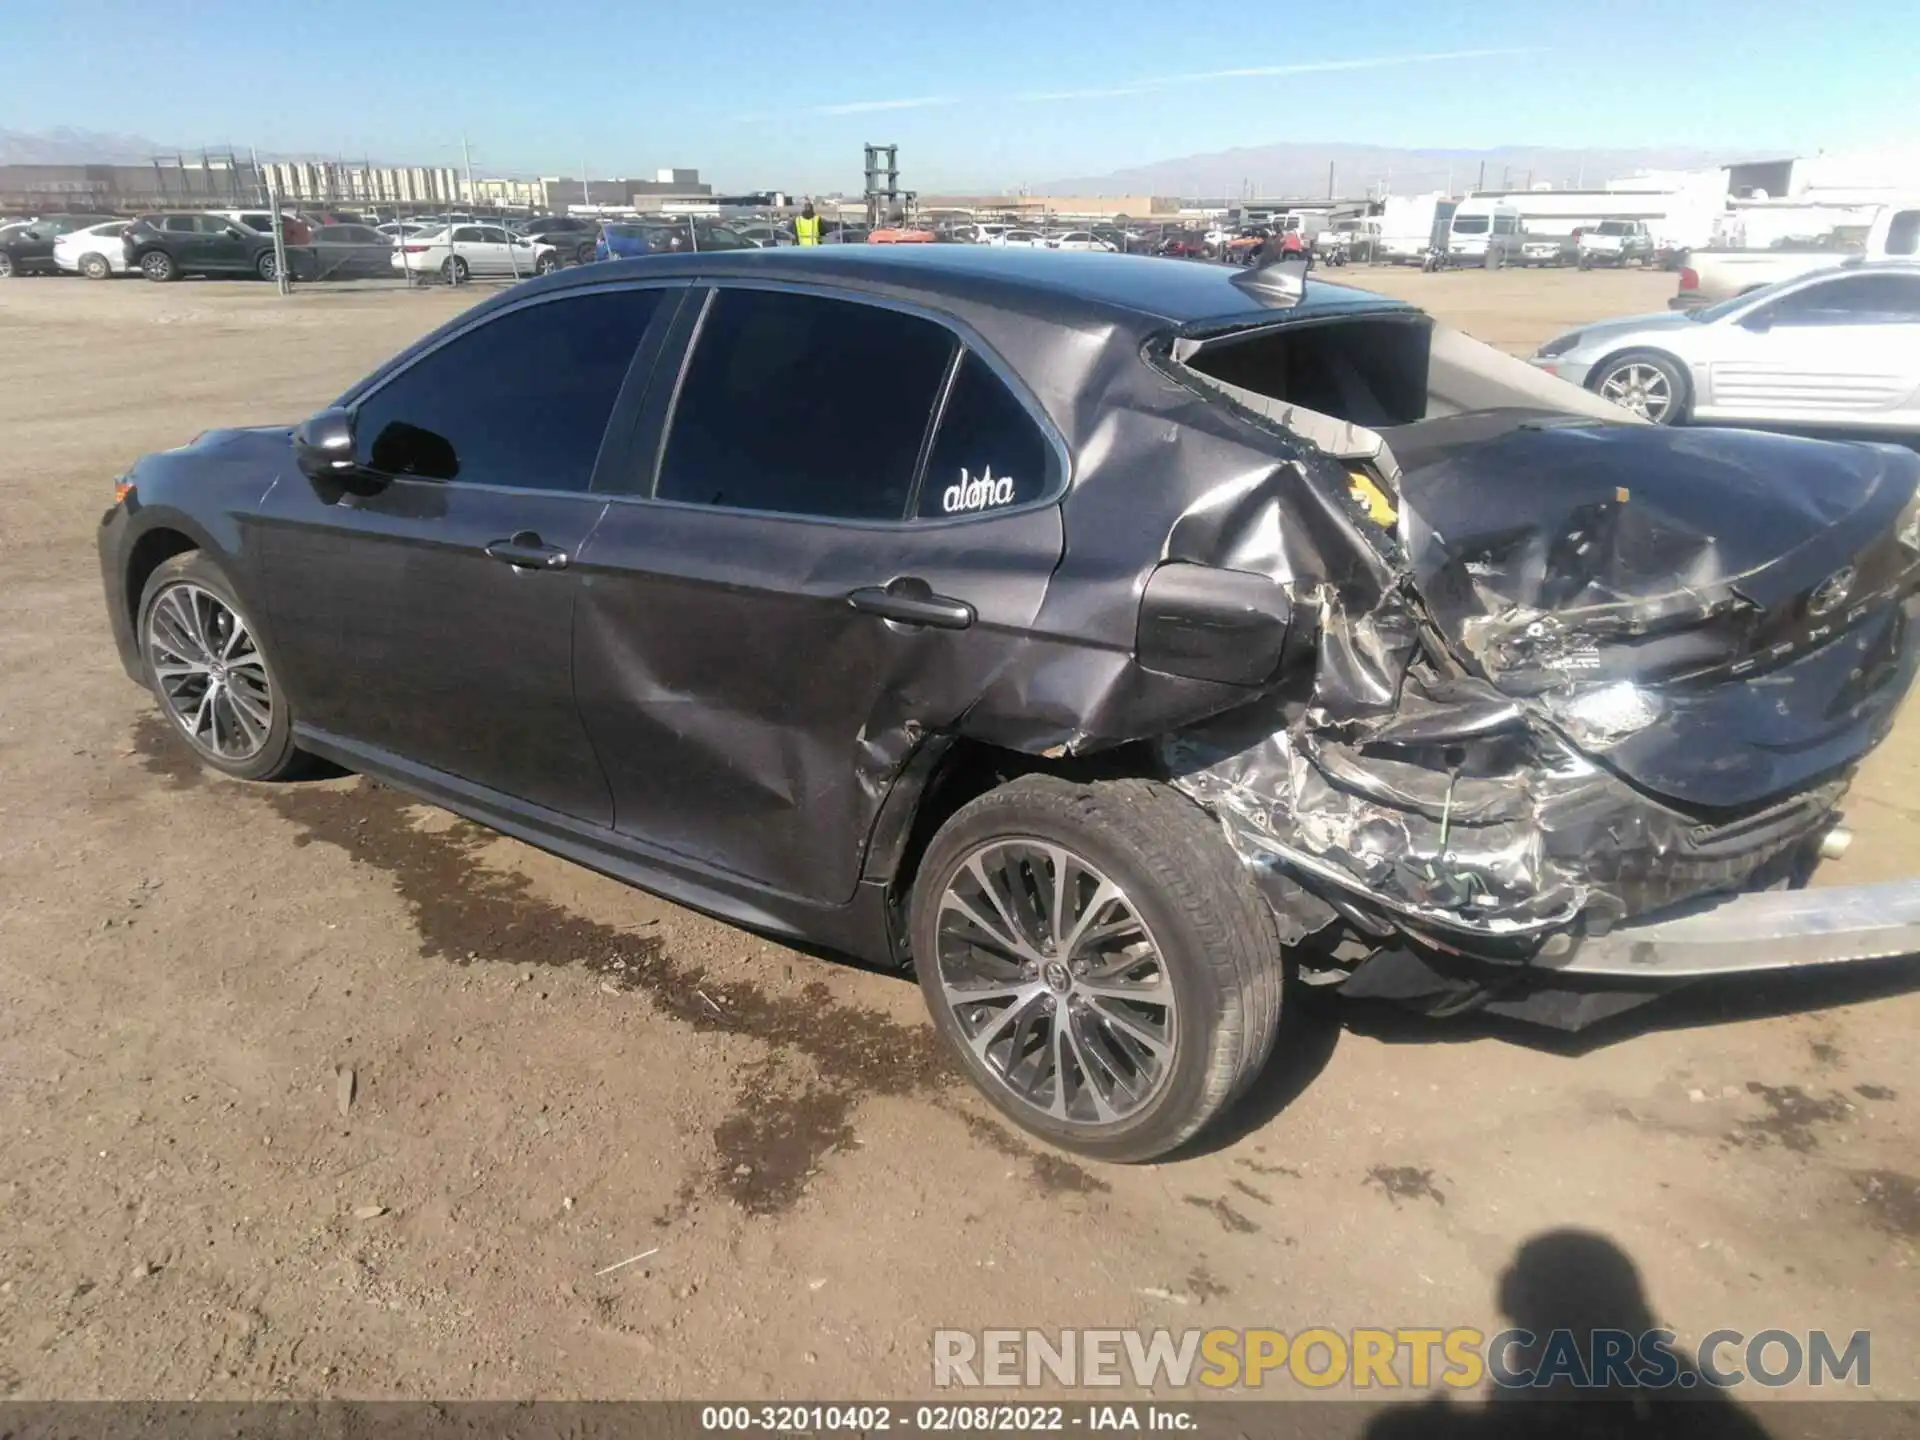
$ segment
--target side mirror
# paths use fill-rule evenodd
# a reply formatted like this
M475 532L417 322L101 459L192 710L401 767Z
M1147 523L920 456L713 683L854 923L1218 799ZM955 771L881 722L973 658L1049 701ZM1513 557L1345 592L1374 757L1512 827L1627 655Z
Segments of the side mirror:
M1763 334L1773 328L1774 320L1771 307L1767 307L1752 312L1742 317L1739 322L1743 328Z
M354 421L351 413L343 408L331 407L316 414L295 428L292 438L296 461L301 471L311 479L324 479L344 484L362 473L355 457Z

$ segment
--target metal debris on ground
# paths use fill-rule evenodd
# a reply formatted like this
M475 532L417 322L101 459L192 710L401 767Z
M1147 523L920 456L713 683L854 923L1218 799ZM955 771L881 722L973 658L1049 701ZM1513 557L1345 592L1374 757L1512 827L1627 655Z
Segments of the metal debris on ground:
M596 1277L603 1276L624 1268L659 1253L659 1246L636 1255L594 1272Z

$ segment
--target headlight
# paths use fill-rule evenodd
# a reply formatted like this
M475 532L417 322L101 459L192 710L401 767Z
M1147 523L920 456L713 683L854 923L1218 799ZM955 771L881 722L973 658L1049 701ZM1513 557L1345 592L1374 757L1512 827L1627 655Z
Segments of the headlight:
M1667 712L1660 697L1631 682L1619 682L1565 696L1553 695L1548 697L1549 708L1579 743L1593 747L1604 747L1657 723Z
M1576 347L1581 338L1581 332L1575 331L1558 337L1541 346L1537 353L1541 358L1549 358L1567 353Z

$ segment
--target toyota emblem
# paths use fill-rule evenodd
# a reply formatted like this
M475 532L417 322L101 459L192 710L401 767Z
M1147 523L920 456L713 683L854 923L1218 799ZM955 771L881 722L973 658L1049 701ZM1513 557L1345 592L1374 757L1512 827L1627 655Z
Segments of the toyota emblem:
M1856 569L1852 566L1846 566L1830 575L1811 592L1807 604L1809 616L1823 616L1837 609L1847 601L1856 579Z

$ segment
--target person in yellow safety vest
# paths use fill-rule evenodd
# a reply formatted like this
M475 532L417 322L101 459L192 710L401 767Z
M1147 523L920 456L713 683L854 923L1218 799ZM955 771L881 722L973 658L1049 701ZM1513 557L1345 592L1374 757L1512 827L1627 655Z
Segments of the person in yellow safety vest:
M795 228L797 243L801 246L817 246L820 242L820 220L809 201L795 220Z

